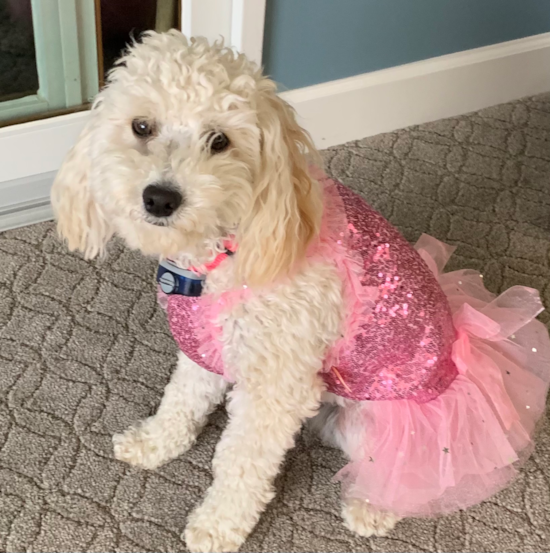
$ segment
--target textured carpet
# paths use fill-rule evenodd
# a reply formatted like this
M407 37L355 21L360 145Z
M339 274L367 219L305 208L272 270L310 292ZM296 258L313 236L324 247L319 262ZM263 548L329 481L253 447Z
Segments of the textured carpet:
M107 260L87 263L77 255L68 254L56 238L51 222L0 234L0 551L185 551L180 537L188 513L198 502L211 480L210 465L214 447L227 420L222 409L217 412L191 452L153 473L134 469L112 459L111 435L154 411L177 357L163 314L156 304L153 282L154 263L114 242ZM496 107L474 114L349 143L324 152L329 172L362 194L414 242L424 230L459 247L450 268L471 267L483 270L487 286L496 292L515 283L539 288L550 307L550 94ZM512 487L467 512L436 520L406 520L387 538L360 539L347 531L339 521L339 489L330 479L344 463L338 451L323 447L306 430L300 435L277 481L278 494L243 549L247 551L550 551L550 424L542 429L534 455Z

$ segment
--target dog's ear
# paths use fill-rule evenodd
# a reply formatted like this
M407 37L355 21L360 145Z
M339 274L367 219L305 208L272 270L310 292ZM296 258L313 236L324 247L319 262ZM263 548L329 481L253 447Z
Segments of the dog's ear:
M81 251L87 259L92 258L103 252L106 244L112 234L111 227L101 209L94 200L90 190L90 173L91 165L90 152L93 129L96 124L92 113L92 119L82 132L75 146L70 150L57 174L52 188L51 199L57 223L58 232L67 242L69 249Z
M260 167L256 176L252 206L239 227L239 250L236 258L239 275L244 281L253 286L263 285L287 274L304 256L307 246L318 233L322 211L322 203L317 183L309 175L307 154L314 157L318 155L310 137L297 123L294 110L283 100L275 94L274 86L270 86L265 92L261 93L258 106L258 117L262 143Z

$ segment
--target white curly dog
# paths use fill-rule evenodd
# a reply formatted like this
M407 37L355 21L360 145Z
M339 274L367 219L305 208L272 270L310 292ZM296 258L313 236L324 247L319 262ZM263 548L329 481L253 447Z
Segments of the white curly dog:
M290 107L276 95L276 86L243 56L200 39L188 41L179 31L164 34L148 33L139 44L134 44L112 72L108 84L94 102L90 120L59 172L51 194L59 229L71 249L81 250L88 259L102 253L112 234L122 237L130 247L160 258L184 257L194 267L213 259L223 238L235 234L239 250L208 275L206 293L218 293L247 283L250 288L276 282L269 291L233 308L223 321L224 359L234 367L234 387L216 374L204 370L182 354L156 415L114 437L115 458L151 470L189 450L209 415L226 397L230 421L217 447L213 463L214 480L201 505L190 515L184 536L190 551L235 551L243 543L274 494L273 483L286 453L305 420L316 415L323 438L349 453L360 436L360 428L341 436L336 429L334 408L319 412L322 402L338 401L348 417L353 415L354 403L327 396L319 373L327 349L340 334L342 315L342 284L332 265L303 261L306 247L319 231L322 208L321 190L308 173L307 155L315 156L315 149L308 135L300 128ZM342 514L347 527L364 536L385 534L398 520L392 514L378 512L364 502L344 497ZM300 270L280 280L301 260Z

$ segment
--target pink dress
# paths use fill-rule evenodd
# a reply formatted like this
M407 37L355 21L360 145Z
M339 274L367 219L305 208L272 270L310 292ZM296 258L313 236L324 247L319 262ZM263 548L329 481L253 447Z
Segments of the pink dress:
M353 192L319 173L317 177L324 187L325 205L321 234L307 256L333 262L343 281L346 310L343 337L328 351L322 375L329 392L356 401L364 424L364 437L351 454L351 461L339 474L349 494L400 516L428 516L446 513L478 503L503 488L517 475L518 467L530 455L535 424L543 414L550 377L550 341L545 327L534 318L544 309L536 290L515 286L497 297L485 290L481 274L469 269L446 274L441 271L454 249L424 234L413 249L394 227ZM231 368L223 365L216 317L231 304L245 300L250 291L241 289L218 297L204 296L197 298L174 295L163 298L173 335L182 351L201 366L231 379Z

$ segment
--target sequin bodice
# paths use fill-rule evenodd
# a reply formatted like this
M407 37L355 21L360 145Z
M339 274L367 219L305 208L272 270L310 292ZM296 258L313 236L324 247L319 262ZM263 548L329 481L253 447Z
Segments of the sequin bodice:
M346 249L361 262L362 268L361 285L378 290L373 306L363 323L357 328L354 336L339 353L334 365L326 367L325 378L329 390L338 395L360 400L414 399L421 403L437 397L456 378L457 370L451 356L455 332L448 302L434 275L419 254L393 226L356 194L340 184L336 184L337 193L342 200L347 222L347 235L343 238Z
M338 183L325 179L325 221L332 220L332 225L324 224L321 236L321 248L312 251L312 256L322 254L323 262L332 262L340 269L349 297L355 297L355 303L350 299L342 337L328 352L323 373L328 391L340 396L357 400L382 400L413 399L420 403L433 399L446 389L458 373L451 356L455 332L448 302L434 275L418 253L395 228L356 194ZM226 372L220 356L212 346L217 340L214 326L208 322L208 305L196 298L169 296L168 312L171 329L180 348L185 354L204 368L221 374ZM368 305L357 305L357 297L371 297Z

